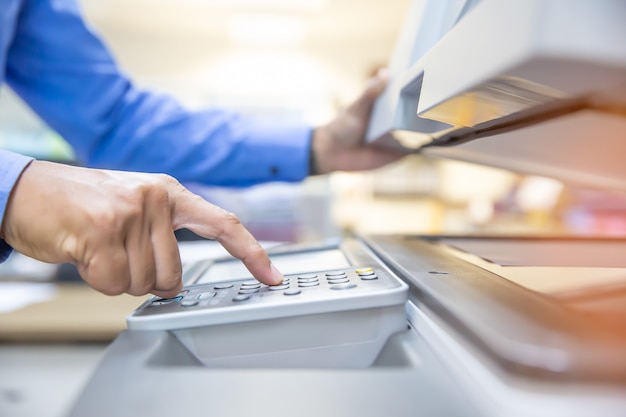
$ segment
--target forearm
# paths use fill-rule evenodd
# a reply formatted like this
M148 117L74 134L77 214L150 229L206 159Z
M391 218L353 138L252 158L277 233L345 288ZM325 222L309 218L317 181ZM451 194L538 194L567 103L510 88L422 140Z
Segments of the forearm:
M298 181L307 176L310 128L304 125L287 125L284 121L264 122L216 109L193 112L184 109L172 98L138 90L119 69L102 41L85 25L74 0L54 2L25 1L14 38L7 56L7 83L54 129L71 143L80 161L89 166L168 173L182 180L218 185L249 185L269 181Z

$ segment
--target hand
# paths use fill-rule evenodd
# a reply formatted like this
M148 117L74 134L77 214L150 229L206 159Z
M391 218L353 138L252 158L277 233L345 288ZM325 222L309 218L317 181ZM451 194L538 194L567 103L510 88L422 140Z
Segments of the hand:
M337 170L350 171L370 169L376 168L397 160L407 154L398 150L384 149L365 144L365 137L373 105L378 96L384 91L388 79L386 70L380 70L375 76L370 79L364 91L360 97L328 124L318 127L314 132L312 140L312 150L315 163L314 171L319 174L326 174Z
M282 276L271 264L265 251L235 216L195 195L167 175L136 173L79 168L34 160L23 172L10 197L2 226L2 237L19 252L42 261L54 263L70 262L75 264L83 279L97 290L110 295L125 293L136 295L151 293L164 297L175 296L182 287L180 258L174 230L185 227L204 237L215 239L232 255L242 260L248 269L259 281L272 285L282 281Z

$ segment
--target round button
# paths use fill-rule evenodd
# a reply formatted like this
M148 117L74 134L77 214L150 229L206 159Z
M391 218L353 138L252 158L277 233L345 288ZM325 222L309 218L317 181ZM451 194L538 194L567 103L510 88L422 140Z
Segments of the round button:
M197 299L193 299L189 300L185 300L181 302L181 306L184 307L191 307L196 305L200 303L199 302Z
M241 284L244 285L248 286L251 285L260 285L260 282L256 280L248 280L246 281L245 281Z
M284 295L289 296L297 295L301 293L301 290L297 289L290 289L283 292Z
M241 289L251 289L260 288L261 286L261 284L259 283L255 284L243 284L241 285Z
M207 292L199 294L197 298L200 300L209 299L215 297L216 293L214 292Z
M340 277L347 276L345 271L338 271L336 272L329 272L325 274L328 277Z
M308 287L319 286L319 281L315 281L313 282L302 282L297 285L300 287Z
M360 268L355 270L356 273L358 274L370 272L373 272L373 269L370 267L366 267L368 268Z
M363 280L377 280L378 278L378 276L374 274L370 275L362 275L359 277Z
M249 294L240 294L233 297L232 301L238 302L243 301L249 300L250 296Z
M220 283L222 284L218 284L214 285L214 289L218 290L231 288L233 287L233 283Z
M274 291L283 290L289 288L289 285L279 285L275 286L270 286L269 289L270 291Z
M259 291L259 289L257 288L251 288L249 289L243 288L238 291L238 294L247 294L258 293Z
M308 279L317 278L317 274L300 274L299 276L298 274L298 279Z
M335 290L343 290L352 289L356 287L357 287L357 285L353 283L348 283L346 284L340 284L331 286L330 289Z
M332 285L333 284L337 284L349 282L349 279L347 278L338 278L336 279L328 279L328 283Z
M299 276L298 281L299 283L314 282L319 282L319 279L317 278L300 278Z
M369 276L374 275L376 274L372 271L368 272L359 272L358 275L362 277L365 276Z

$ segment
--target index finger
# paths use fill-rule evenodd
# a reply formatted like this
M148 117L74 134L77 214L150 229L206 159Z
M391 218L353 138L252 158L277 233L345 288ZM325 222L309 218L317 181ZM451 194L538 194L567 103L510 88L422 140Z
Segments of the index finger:
M270 285L275 285L282 282L283 276L272 264L266 252L258 242L242 224L235 215L221 208L210 203L198 196L183 188L181 192L173 198L172 222L175 228L187 228L201 236L216 240L233 256L241 260L254 277L261 282Z

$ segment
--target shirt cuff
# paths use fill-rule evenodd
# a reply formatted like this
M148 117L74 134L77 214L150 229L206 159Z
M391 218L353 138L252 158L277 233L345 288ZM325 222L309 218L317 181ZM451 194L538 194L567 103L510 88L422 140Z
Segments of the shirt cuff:
M8 151L0 149L0 220L4 221L4 217L7 204L14 186L23 171L34 158L25 156ZM12 249L5 241L0 239L0 262L5 261L11 253Z
M252 178L257 178L260 182L271 181L283 181L294 182L301 181L309 175L309 160L311 148L311 138L313 130L311 126L300 124L273 123L265 121L252 119L247 125L248 137L245 143L246 151L238 154L241 158L235 166L246 169Z

